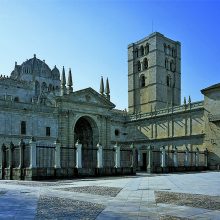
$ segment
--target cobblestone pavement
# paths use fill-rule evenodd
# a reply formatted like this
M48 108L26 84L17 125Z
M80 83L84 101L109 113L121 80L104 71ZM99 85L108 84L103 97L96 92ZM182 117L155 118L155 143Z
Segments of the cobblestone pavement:
M111 177L50 181L26 181L0 180L0 219L84 219L90 219L103 220L118 219L122 220L132 219L143 220L147 219L170 220L207 219L220 219L220 172L202 172L200 173L189 173L154 175L149 175L145 173L140 173L135 176L117 177Z
M212 196L195 194L179 193L167 192L159 191L155 191L156 204L157 203L162 203L173 204L181 206L188 206L193 207L206 209L213 210L219 210L220 212L220 196Z
M104 210L104 206L98 204L80 201L67 199L56 197L41 196L38 202L37 212L36 217L36 219L63 219L61 218L70 219L95 219L100 212Z
M97 195L108 196L115 197L122 189L123 188L113 187L96 186L86 186L82 187L71 187L59 189L58 190L70 191L71 192L87 193Z

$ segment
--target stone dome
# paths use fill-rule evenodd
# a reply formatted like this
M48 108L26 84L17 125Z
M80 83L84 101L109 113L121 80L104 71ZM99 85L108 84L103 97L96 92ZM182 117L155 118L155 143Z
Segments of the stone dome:
M43 61L35 57L37 56L35 54L34 57L30 59L29 59L21 64L21 75L28 74L29 74L37 76L45 77L46 78L51 77L51 70L47 64Z

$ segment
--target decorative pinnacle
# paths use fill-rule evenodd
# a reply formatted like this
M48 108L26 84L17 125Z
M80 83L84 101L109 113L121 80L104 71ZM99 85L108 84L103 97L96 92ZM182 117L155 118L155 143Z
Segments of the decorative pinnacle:
M71 68L69 68L69 70L68 81L67 86L71 87L73 85L72 80Z
M106 81L105 94L108 95L110 94L110 91L108 78L107 77Z
M101 75L100 88L100 94L103 95L104 93L104 86L103 77Z
M110 102L110 91L108 78L107 77L105 91L106 97Z
M188 102L191 103L191 97L189 96Z
M62 76L61 81L61 85L64 86L66 85L66 81L65 72L64 66L63 65Z
M72 81L72 77L71 68L69 70L68 81L67 86L68 86L67 90L68 94L72 93L73 91L72 85L73 85Z

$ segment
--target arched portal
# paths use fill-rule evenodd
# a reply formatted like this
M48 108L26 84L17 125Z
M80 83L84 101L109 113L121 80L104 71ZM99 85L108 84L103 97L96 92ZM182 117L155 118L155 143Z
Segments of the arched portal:
M97 155L96 146L98 142L98 128L94 120L91 118L87 116L82 116L84 117L79 118L76 123L74 129L74 143L76 143L78 139L80 144L82 144L82 167L85 168L95 168L97 164Z

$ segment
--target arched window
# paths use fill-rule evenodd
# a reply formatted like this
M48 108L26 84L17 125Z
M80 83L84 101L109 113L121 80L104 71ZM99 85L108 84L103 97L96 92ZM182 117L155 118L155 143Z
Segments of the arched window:
M149 52L149 44L147 43L145 47L145 54L147 55Z
M140 61L137 61L137 70L140 71L141 71L141 65Z
M141 49L141 56L145 55L144 54L144 49L143 44L140 49Z
M171 55L171 50L170 45L168 45L167 50L167 54Z
M119 136L120 132L119 129L115 129L115 136Z
M138 55L138 48L136 48L135 51L135 57L138 57L139 53Z
M171 87L171 79L170 75L167 75L166 79L167 83L167 86L170 87Z
M21 125L20 130L21 128L20 132L21 130L21 134L25 135L26 133L26 121L21 121Z
M173 57L176 57L176 49L173 49Z
M50 127L46 127L46 136L50 136L51 134L51 128Z
M140 85L141 87L145 87L145 75L141 75L140 78Z
M170 70L173 72L175 72L175 67L176 69L174 61L172 60L171 59L170 66Z
M168 69L168 59L166 57L165 62L165 68Z
M147 58L144 58L143 63L143 69L147 69L148 67L148 62Z
M166 55L167 53L167 47L165 43L164 44L164 51Z

